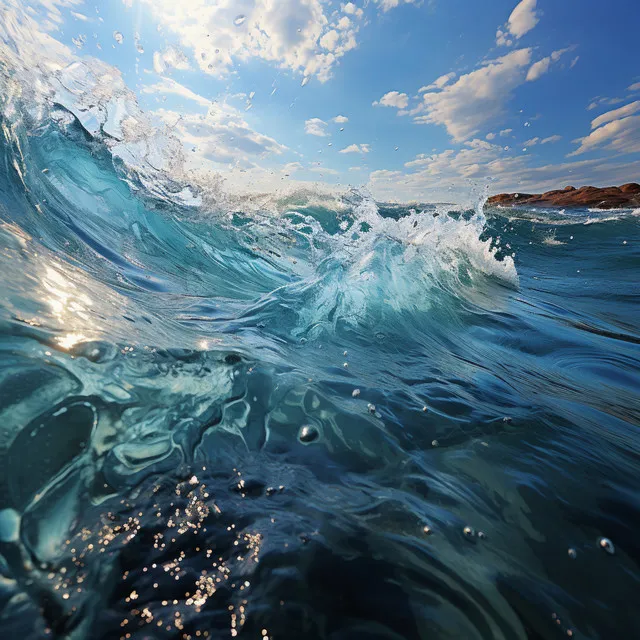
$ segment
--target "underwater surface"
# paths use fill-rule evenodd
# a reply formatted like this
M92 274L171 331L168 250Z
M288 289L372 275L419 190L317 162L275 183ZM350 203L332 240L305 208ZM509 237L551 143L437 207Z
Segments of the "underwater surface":
M80 638L469 639L640 638L640 536L640 440L639 211L487 209L483 198L469 211L448 204L384 205L357 191L331 197L309 192L218 201L203 189L174 180L159 148L123 141L123 102L75 104L80 72L71 67L45 106L34 107L25 89L12 93L6 76L2 101L0 212L0 632L3 638Z

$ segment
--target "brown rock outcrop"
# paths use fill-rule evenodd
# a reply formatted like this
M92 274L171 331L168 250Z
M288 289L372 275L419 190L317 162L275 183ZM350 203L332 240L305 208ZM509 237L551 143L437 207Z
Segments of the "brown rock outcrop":
M568 186L561 190L554 190L542 194L510 193L499 194L489 198L487 204L491 206L499 205L504 206L532 206L569 208L574 207L579 207L605 209L635 207L640 207L640 184L634 183L628 183L618 187L617 186L600 188L589 186L584 186L577 189L573 187Z

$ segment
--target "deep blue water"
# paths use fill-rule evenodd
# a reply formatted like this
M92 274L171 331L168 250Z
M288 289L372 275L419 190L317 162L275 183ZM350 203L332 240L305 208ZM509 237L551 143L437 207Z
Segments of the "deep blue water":
M5 121L0 160L0 626L2 638L255 638L604 639L640 637L640 536L640 332L639 321L640 216L634 211L460 210L448 205L384 206L355 191L333 199L307 193L246 204L175 204L184 184L154 185L129 171L64 111L32 127Z

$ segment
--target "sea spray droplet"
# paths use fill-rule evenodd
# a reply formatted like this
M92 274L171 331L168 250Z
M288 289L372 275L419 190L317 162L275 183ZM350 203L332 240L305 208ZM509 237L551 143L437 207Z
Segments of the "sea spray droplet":
M361 392L360 389L354 389L351 396L355 398L359 396Z
M313 442L318 439L319 435L319 431L315 426L309 425L305 425L300 429L298 437L301 442L307 444Z
M598 538L598 543L599 547L611 555L615 554L615 549L614 545L610 539L604 537Z
M423 528L423 531L425 535L430 535L433 533L432 529L428 526L425 525Z
M569 548L568 551L568 556L570 559L574 559L577 557L577 553L575 549L573 548Z
M475 536L475 532L473 528L469 526L465 526L463 530L463 534L468 538L472 538Z
M124 37L122 33L118 31L114 31L113 33L113 37L118 44L122 44L124 40Z
M234 20L233 22L235 26L241 26L246 20L246 16L242 14L239 14Z

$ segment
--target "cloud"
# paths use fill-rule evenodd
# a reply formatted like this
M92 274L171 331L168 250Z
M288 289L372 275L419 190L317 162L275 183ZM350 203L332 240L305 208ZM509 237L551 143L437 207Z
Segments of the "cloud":
M513 129L509 128L508 128L500 131L499 133L501 137L506 137L510 135L513 131Z
M640 161L629 163L615 163L595 159L534 166L532 157L526 154L518 155L505 151L502 146L489 143L483 140L472 139L459 150L450 149L431 155L423 154L406 163L403 171L375 171L370 174L369 186L376 199L384 200L452 201L464 201L472 191L477 194L491 180L491 193L520 191L534 193L542 192L568 185L600 184L605 185L633 179L640 169Z
M636 101L622 107L605 113L595 118L591 123L591 129L595 129L607 123L633 114L640 111L640 101Z
M627 89L630 92L635 92L640 91L640 81L629 86Z
M225 102L212 105L206 115L184 114L161 109L151 113L169 126L173 133L190 153L185 155L189 158L195 157L196 164L203 159L219 164L236 164L247 167L253 167L257 159L264 159L271 155L280 156L288 149L275 140L252 129L235 108Z
M522 0L513 10L506 24L497 30L496 37L496 43L501 46L511 46L515 40L519 39L534 28L539 23L539 16L536 10L537 0Z
M528 81L534 81L538 79L548 71L552 63L558 61L564 53L566 53L569 49L556 50L550 55L538 61L531 66L527 74L526 79Z
M370 152L370 144L351 144L338 152L344 154L351 153L358 153L365 154Z
M592 102L588 105L587 110L594 110L603 105L611 106L616 104L620 104L626 100L623 98L619 98L597 97L592 100Z
M401 93L397 91L391 91L382 96L379 101L373 101L372 106L394 107L400 109L405 109L408 105L408 95L405 93Z
M637 101L606 113L594 119L591 124L592 132L588 135L573 141L580 145L576 150L569 154L570 157L597 150L602 149L624 154L640 152L640 116L635 115L640 109L640 101Z
M174 94L186 99L193 101L202 106L208 107L211 105L211 101L204 97L192 91L183 85L170 78L163 77L158 83L142 87L142 93L151 94Z
M173 0L140 0L152 7L154 17L169 31L177 35L182 46L193 52L196 61L203 72L225 77L238 63L254 58L265 60L281 68L300 73L307 77L315 76L322 82L327 81L339 59L357 46L356 37L359 26L353 22L360 19L362 11L349 3L342 8L349 16L349 25L338 12L330 12L329 7L321 0L241 0L218 0L214 3L204 0L191 0L187 3Z
M534 146L538 144L542 145L547 144L554 143L562 139L562 137L558 135L554 135L549 137L541 139L540 137L535 137L524 142L523 145L525 147L529 147Z
M401 4L419 4L423 0L374 0L374 2L380 6L384 13L385 12L397 7Z
M318 118L312 118L305 121L305 132L306 134L320 137L324 137L328 135L326 130L327 124L326 122Z
M338 124L343 124L348 122L349 121L348 117L342 115L338 115L332 119L332 121Z
M454 78L456 77L456 72L450 72L450 73L443 75L439 77L432 83L430 85L424 86L419 89L419 93L422 93L426 91L443 88L446 85Z
M496 138L496 134L494 133L489 133L485 136L486 140L492 141Z
M188 58L183 51L175 47L169 46L161 52L156 51L153 55L153 61L154 71L159 74L162 74L174 68L180 70L188 70L190 67Z
M344 13L350 15L354 15L358 17L362 17L363 13L363 9L356 7L355 3L349 2L344 5L342 9Z
M504 56L489 62L478 69L462 76L453 84L447 85L438 93L424 93L422 106L412 112L426 111L426 115L416 117L413 121L419 124L433 123L445 126L449 134L455 141L460 142L477 135L482 127L488 123L496 120L504 113L504 105L511 97L513 90L524 82L524 70L529 66L531 58L531 49L527 48L513 51Z
M286 174L291 174L304 169L303 165L299 162L293 162L285 164L282 168L282 171Z
M570 69L573 69L579 60L580 58L580 56L575 56L572 60L570 64Z

